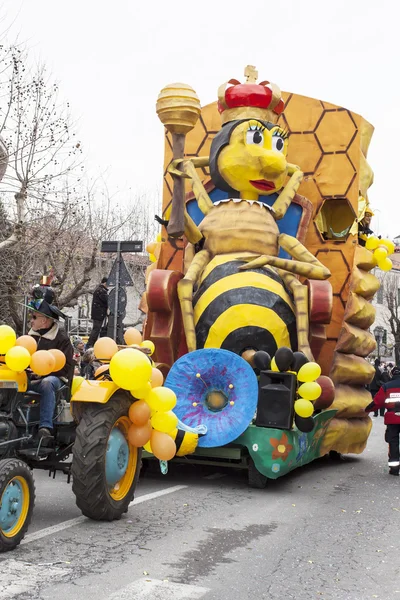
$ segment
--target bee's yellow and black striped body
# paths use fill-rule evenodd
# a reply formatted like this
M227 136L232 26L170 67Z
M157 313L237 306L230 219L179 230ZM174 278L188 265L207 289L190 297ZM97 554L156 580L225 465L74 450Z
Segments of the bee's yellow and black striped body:
M194 316L197 344L197 348L222 348L240 354L248 348L268 351L272 357L280 346L287 346L297 350L296 319L292 298L281 279L273 269L269 267L252 269L247 271L239 271L239 267L244 264L243 253L216 255L205 268L193 300Z

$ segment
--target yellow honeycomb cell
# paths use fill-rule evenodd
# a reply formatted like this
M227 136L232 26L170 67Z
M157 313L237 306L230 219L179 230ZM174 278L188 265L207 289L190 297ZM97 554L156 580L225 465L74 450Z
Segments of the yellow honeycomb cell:
M354 123L347 111L343 110L338 110L331 112L325 112L315 132L317 137L324 152L336 152L348 150L347 149L356 132L356 128Z
M323 156L319 164L315 173L315 179L320 190L323 196L340 196L345 197L354 177L355 171L353 166L346 154L329 154Z
M322 249L317 251L316 254L317 258L331 271L331 276L329 280L332 285L334 294L340 294L345 283L349 275L350 270L348 262L346 260L342 250L335 250L330 248L329 250Z
M315 130L322 115L324 110L320 101L318 100L301 96L293 95L289 100L287 105L285 108L285 118L291 132L311 132Z
M186 137L185 148L185 154L193 155L197 155L199 148L204 140L207 136L207 131L204 126L202 118L199 118L193 130L189 132Z
M304 173L313 173L321 157L321 151L313 133L308 134L290 134L288 157L289 162L299 165Z

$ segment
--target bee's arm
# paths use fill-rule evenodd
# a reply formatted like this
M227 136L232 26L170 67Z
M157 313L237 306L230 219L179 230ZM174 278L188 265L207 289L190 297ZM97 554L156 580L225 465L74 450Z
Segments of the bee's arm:
M275 220L279 220L284 217L303 179L303 173L298 166L289 163L288 168L288 173L291 177L272 206Z
M196 198L199 208L205 216L213 206L213 204L196 170L198 168L209 166L209 157L195 157L188 159L178 159L171 162L167 170L172 176L191 179L193 192Z
M315 257L295 238L286 234L281 234L278 239L280 247L293 257L293 259L284 259L277 257L264 255L245 264L240 267L241 270L253 269L268 265L281 269L285 271L311 279L324 280L330 278L331 272Z
M211 259L211 255L208 251L203 249L196 254L188 269L184 278L179 281L178 286L178 291L186 340L189 352L196 350L196 338L194 321L193 300L193 287L197 283L202 272Z

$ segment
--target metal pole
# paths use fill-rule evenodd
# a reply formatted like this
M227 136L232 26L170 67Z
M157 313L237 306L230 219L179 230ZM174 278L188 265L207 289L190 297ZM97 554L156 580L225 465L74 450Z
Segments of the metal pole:
M24 298L24 302L25 308L24 306L23 321L23 336L26 332L27 328L27 311L28 309L26 307L28 303L28 298L25 294Z
M114 340L117 341L117 334L118 314L119 294L120 272L121 250L121 243L119 240L117 243L117 259L116 278L115 293L114 312L113 335Z

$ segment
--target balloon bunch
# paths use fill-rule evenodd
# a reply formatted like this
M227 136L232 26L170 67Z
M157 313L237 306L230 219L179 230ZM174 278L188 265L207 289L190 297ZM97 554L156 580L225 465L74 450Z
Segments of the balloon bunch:
M149 254L149 258L152 263L156 262L159 258L160 250L162 239L161 233L159 233L156 238L156 242L152 242L150 243L146 246L146 250Z
M129 391L135 400L128 411L131 422L128 432L128 438L131 444L136 447L140 447L150 444L148 448L159 460L170 460L176 455L176 449L175 438L178 419L172 411L176 404L176 394L171 390L163 386L164 378L162 372L156 368L150 356L155 350L154 344L149 340L142 341L141 335L135 328L129 328L123 336L127 346L121 349L111 338L101 338L94 344L94 353L96 358L104 362L109 361L108 367L109 375L113 382L121 388ZM99 375L107 370L107 366L103 365L95 372Z
M0 354L4 354L4 361L7 367L12 371L21 372L29 368L36 374L40 376L46 376L53 372L57 372L65 366L66 362L66 358L63 352L57 349L45 350L37 350L37 344L34 338L29 335L24 335L17 338L14 330L10 327L6 325L0 325Z
M392 261L388 257L394 253L395 249L395 245L391 240L387 239L380 239L375 236L369 236L366 242L366 248L372 252L377 265L379 269L386 272L391 270L393 265Z
M321 375L321 368L317 363L309 361L303 352L293 352L290 348L282 347L276 351L275 356L271 359L268 353L263 351L259 351L254 354L254 363L255 367L261 370L271 370L277 372L289 372L295 374L298 382L297 397L294 404L295 418L295 423L298 429L303 432L311 432L314 426L314 421L312 417L314 410L319 410L328 408L333 402L335 395L335 389L332 380L328 377Z

